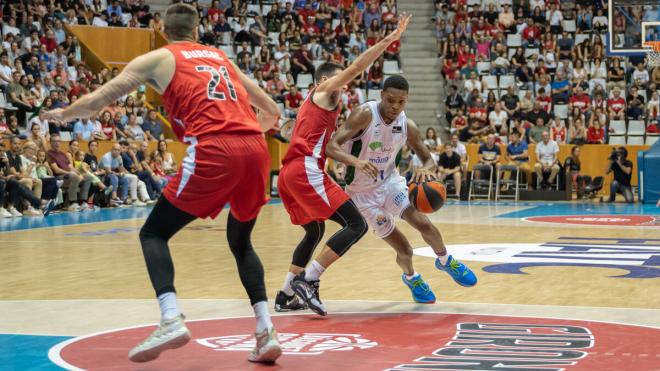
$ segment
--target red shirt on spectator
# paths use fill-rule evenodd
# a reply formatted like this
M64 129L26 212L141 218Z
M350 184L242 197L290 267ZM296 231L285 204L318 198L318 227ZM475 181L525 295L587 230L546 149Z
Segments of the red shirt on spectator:
M596 129L595 126L592 126L587 129L587 142L593 144L601 143L604 142L604 138L605 132L603 128Z
M298 92L294 95L290 94L292 93L286 93L285 98L289 103L289 107L292 108L299 108L301 103L303 100L302 93Z
M398 54L400 50L400 41L398 40L393 41L395 42L389 43L391 44L387 47L386 51L393 54Z
M573 107L578 107L583 112L590 108L590 103L591 103L588 95L584 94L580 95L582 96L576 95L571 96L568 103L573 105Z
M396 14L390 11L391 12L386 12L382 14L381 18L383 23L397 23L397 19Z
M224 11L221 9L212 8L208 10L208 17L210 21L214 24L217 23L219 16L219 15L224 14Z
M657 122L652 122L648 124L646 128L646 133L655 134L660 134L660 130L658 127L658 126Z
M315 24L305 23L301 29L302 33L312 35L318 35L319 33L319 29Z
M476 107L472 107L470 108L469 109L469 117L474 118L480 121L481 122L485 122L487 118L487 108L485 107L480 107L482 108ZM475 115L476 113L476 116L472 116Z
M542 96L538 95L536 99L536 102L540 104L541 108L547 112L550 113L552 105L552 99L549 95Z
M566 126L560 127L553 126L551 129L551 139L557 142L561 143L565 143L567 133Z
M71 89L69 92L68 97L70 99L74 96L78 96L82 95L90 93L89 92L88 88L83 87L79 84L75 84Z
M46 45L46 48L49 53L52 53L56 48L57 50L57 42L55 38L47 38L44 36L40 38L41 45L42 44Z
M316 11L313 9L307 9L303 8L299 10L298 11L299 16L301 16L304 21L308 21L308 17L316 17Z
M6 121L0 121L0 135L4 135L4 134L8 133L9 129L8 125L7 125Z
M272 65L270 63L266 63L262 68L262 71L264 78L270 78L270 77L275 71L279 72L279 68L276 64Z
M112 137L113 131L115 127L113 123L111 122L107 122L109 123L103 123L101 124L102 130L103 135L109 140L112 140Z
M532 25L534 26L529 26L524 29L522 33L522 37L526 40L532 40L539 39L541 33L539 29L536 25Z
M458 64L460 68L464 67L466 65L470 62L475 60L475 55L465 50L459 50L457 58Z
M613 111L618 113L619 112L624 109L626 104L625 99L621 96L617 97L619 98L610 98L608 101L608 105Z

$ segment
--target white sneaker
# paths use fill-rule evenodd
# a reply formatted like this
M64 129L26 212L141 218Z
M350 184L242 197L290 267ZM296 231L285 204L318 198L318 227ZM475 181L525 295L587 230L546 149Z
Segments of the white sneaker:
M89 205L86 203L82 203L79 207L79 211L81 212L90 211Z
M191 334L184 322L184 317L182 314L173 319L165 321L161 321L159 328L154 331L149 337L129 352L128 356L131 361L136 362L147 362L156 359L160 353L168 349L174 349L179 348L188 343L191 338Z
M80 206L78 204L74 203L72 203L67 209L67 211L73 212L77 212L80 211Z
M276 359L280 357L282 353L282 349L278 339L277 331L273 327L263 331L259 334L255 334L256 340L256 346L248 357L249 362L269 363L273 363Z
M31 206L27 208L23 213L24 216L43 216L43 213L40 211L35 209Z
M150 205L154 204L158 201L154 200L152 200L150 199L144 202L148 205Z
M142 207L146 206L147 204L143 202L138 199L139 200L134 200L132 204L133 206Z
M12 217L19 217L24 216L13 206L11 206L8 210Z
M14 216L3 207L0 207L0 218L10 218Z

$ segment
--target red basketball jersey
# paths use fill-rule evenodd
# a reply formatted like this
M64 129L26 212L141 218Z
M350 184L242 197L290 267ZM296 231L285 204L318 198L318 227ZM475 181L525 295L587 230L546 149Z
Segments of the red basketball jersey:
M222 50L192 42L181 42L165 46L174 56L176 63L174 76L163 94L163 102L172 124L175 133L180 140L185 136L195 137L212 134L258 134L262 133L254 112L249 103L247 92L233 66Z
M317 105L312 101L313 91L310 91L307 98L303 103L298 112L296 121L291 139L289 148L281 163L286 164L296 159L307 157L314 157L319 159L319 166L323 169L326 158L325 152L326 146L330 138L336 129L336 122L338 117L341 112L341 102L335 110L329 111Z

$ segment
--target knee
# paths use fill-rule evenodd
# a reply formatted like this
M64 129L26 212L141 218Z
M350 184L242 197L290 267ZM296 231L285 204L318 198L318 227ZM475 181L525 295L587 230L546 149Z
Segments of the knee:
M539 171L543 168L542 167L540 163L536 163L534 166L535 171Z
M349 227L352 231L358 240L364 236L368 230L368 226L366 221L361 215L359 219L358 219L353 223L349 224Z
M146 224L140 229L139 234L139 238L141 242L144 242L154 238L157 236L155 232L151 231L147 226Z

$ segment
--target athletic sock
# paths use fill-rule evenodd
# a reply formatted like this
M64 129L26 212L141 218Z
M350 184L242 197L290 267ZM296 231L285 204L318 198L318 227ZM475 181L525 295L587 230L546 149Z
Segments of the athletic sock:
M287 272L282 289L281 291L285 293L286 295L291 296L295 293L294 292L291 287L290 283L296 275L294 273L288 272Z
M305 280L310 281L314 281L318 280L325 270L325 268L315 260L312 263L306 270L305 273Z
M440 260L440 261L443 266L446 265L447 265L449 255L445 252L445 254L443 255L437 255Z
M256 321L256 333L258 334L262 332L267 329L273 327L268 310L268 306L267 301L261 301L253 305Z
M158 296L158 302L160 307L161 315L162 320L169 320L181 315L177 305L176 294L173 292L168 292L162 294Z
M406 279L410 281L411 280L419 276L419 273L415 271L414 272L412 275L406 275Z

